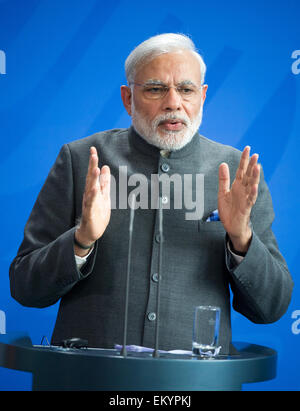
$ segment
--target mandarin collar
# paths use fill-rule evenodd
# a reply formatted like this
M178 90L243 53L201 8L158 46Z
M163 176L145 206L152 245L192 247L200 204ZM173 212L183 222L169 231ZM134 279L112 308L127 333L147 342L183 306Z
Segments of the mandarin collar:
M156 157L159 157L161 149L160 149L155 146L150 144L143 138L137 133L133 126L131 126L128 133L130 142L136 149L144 154ZM185 157L191 155L196 149L196 148L200 143L200 136L198 132L193 136L191 141L179 150L174 151L170 151L168 158L171 159L176 159Z

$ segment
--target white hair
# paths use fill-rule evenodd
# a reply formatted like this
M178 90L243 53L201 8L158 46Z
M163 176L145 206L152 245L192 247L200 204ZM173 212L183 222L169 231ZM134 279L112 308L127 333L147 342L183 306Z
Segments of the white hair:
M201 82L203 85L206 71L206 66L201 55L198 52L192 40L184 34L167 33L154 36L146 40L140 44L130 53L125 62L125 69L127 81L129 85L134 82L135 75L137 70L141 65L145 64L161 54L185 50L192 52L197 58L200 64Z

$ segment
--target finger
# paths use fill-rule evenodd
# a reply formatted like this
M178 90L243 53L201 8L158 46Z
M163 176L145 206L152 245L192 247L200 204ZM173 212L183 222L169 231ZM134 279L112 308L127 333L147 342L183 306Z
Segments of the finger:
M260 170L261 168L259 164L255 164L253 167L252 175L249 181L249 185L252 186L256 185L258 186L260 179Z
M84 195L84 203L86 208L91 208L95 199L96 198L100 188L99 179L100 171L98 167L94 169L93 176L93 184L91 180L90 183L88 187L86 187Z
M257 164L258 159L259 155L257 154L253 154L249 162L245 176L243 182L246 186L247 185L250 183L251 183L251 177L252 179L254 169Z
M227 164L228 163L221 163L219 167L219 194L225 194L229 191L230 187L230 175L229 168Z
M95 183L96 174L95 169L98 168L98 156L96 148L92 146L90 149L90 153L88 170L86 178L86 189L88 192ZM99 175L98 173L97 177L98 179L98 175Z
M258 189L260 178L260 166L259 164L255 164L253 168L253 173L250 181L248 187L247 185L248 196L248 200L251 205L253 205L256 201L258 193Z
M248 196L248 203L250 206L251 208L255 203L257 198L258 192L258 184L253 184L251 187L250 194Z
M95 167L92 171L91 176L91 183L90 190L96 193L99 191L100 187L100 174L101 172L99 167Z
M87 193L91 192L95 192L94 195L100 188L100 181L99 183L100 170L98 167L94 167L89 174L86 185L85 190Z
M245 186L247 195L251 197L252 197L252 187L259 184L260 174L260 167L257 163L258 155L253 155L253 158L251 158L247 171L247 172L243 179L243 185Z
M261 168L260 164L256 163L255 165L254 163L252 176L253 182L254 184L258 184L260 180L260 174Z
M110 168L106 165L105 165L101 168L100 179L100 187L103 195L106 196L110 195L110 187L111 177Z
M236 178L238 179L242 179L246 173L249 162L250 150L251 149L250 146L246 146L243 151L241 156L239 165L236 172Z
M93 145L90 149L90 153L89 162L88 172L91 172L95 165L98 166L98 156L96 148Z

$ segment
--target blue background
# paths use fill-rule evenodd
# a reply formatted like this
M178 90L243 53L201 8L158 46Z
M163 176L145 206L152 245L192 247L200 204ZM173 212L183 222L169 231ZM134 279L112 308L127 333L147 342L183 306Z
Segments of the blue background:
M300 249L298 239L300 227L299 198L299 99L300 75L292 73L292 52L300 48L300 0L202 1L155 0L145 2L132 0L0 0L0 49L6 53L6 74L0 74L0 117L1 149L0 162L1 268L0 309L6 314L6 331L27 331L35 344L39 344L44 334L50 339L57 311L57 305L42 310L22 307L10 297L8 269L22 239L23 229L38 193L62 145L100 130L127 126L131 123L120 99L120 85L125 83L124 62L128 54L136 45L150 36L164 32L182 32L191 36L208 65L206 82L209 86L201 133L209 138L242 149L246 143L252 146L252 152L258 152L272 196L276 217L273 227L281 250L286 259L295 282L293 298L287 313L277 323L269 325L254 325L237 313L232 313L233 339L271 346L279 351L278 374L276 379L258 384L245 385L244 390L300 390L300 361L299 357L300 329L296 310L300 310L299 267ZM31 382L30 375L0 368L0 390L29 390Z

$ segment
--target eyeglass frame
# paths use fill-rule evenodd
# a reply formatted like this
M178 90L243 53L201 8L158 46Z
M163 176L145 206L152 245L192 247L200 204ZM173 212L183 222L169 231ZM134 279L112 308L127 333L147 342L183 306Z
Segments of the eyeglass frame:
M166 90L163 96L162 96L151 98L144 97L147 99L152 100L158 100L165 97L168 93L171 88L174 88L179 96L184 100L184 97L178 92L178 88L181 84L182 87L186 86L191 85L197 89L197 91L201 91L202 89L205 85L201 83L200 87L196 86L193 82L189 81L183 81L180 85L174 86L168 86L162 82L160 82L156 80L156 81L145 82L144 84L133 82L129 83L129 87L133 85L140 86L140 87L151 86L160 86L165 88Z

